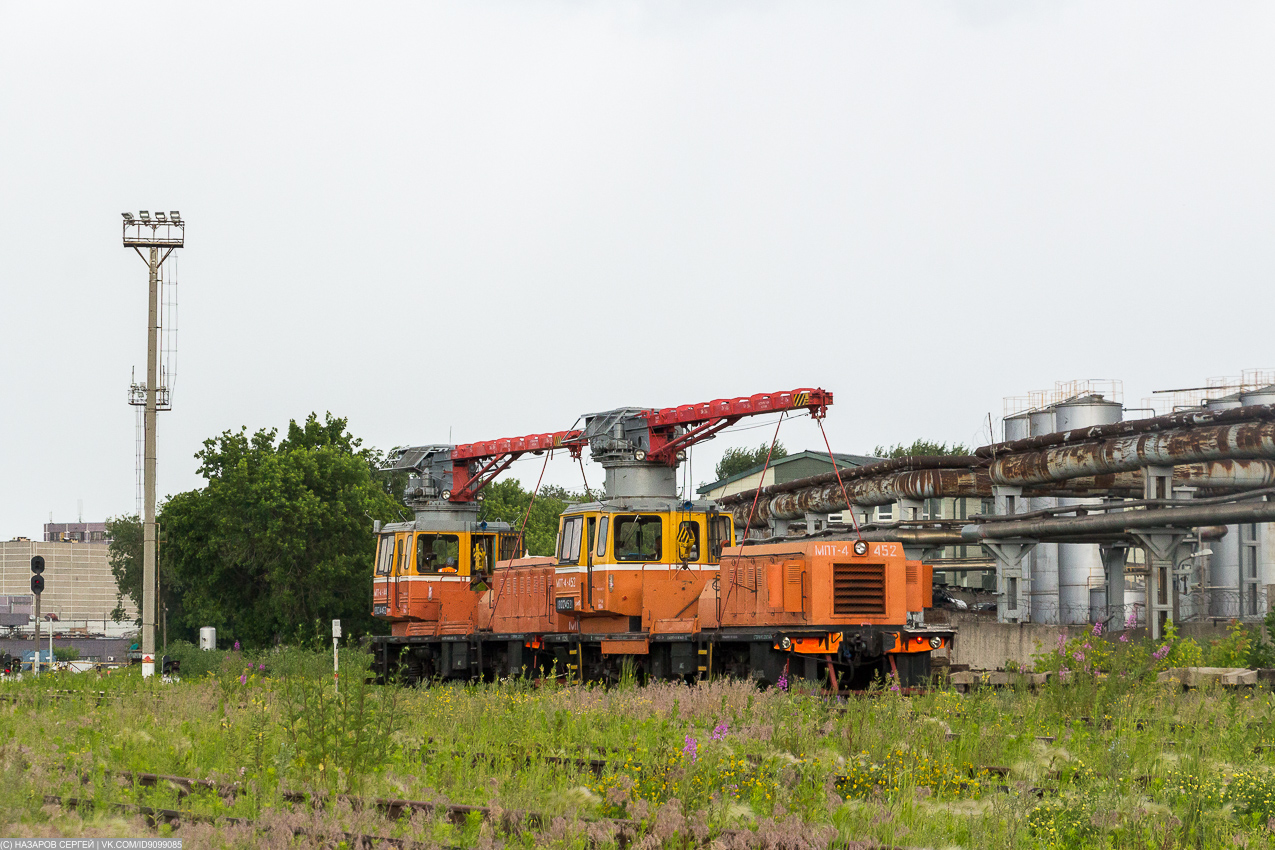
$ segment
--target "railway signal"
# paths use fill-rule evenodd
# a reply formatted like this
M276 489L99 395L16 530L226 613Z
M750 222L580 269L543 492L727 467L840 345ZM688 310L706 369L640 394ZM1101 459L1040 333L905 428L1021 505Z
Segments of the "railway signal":
M39 649L40 645L41 595L44 589L44 580L43 573L45 569L45 560L43 556L35 555L31 559L31 569L33 574L31 580L31 589L35 597L34 605L35 627L35 645L36 649L33 664L33 675L38 676L40 657Z

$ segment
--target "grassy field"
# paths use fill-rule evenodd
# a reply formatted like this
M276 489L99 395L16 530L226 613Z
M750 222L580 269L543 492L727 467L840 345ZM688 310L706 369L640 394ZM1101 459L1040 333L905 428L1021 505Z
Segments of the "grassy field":
M0 685L0 836L141 836L149 831L136 806L186 812L176 832L188 847L333 846L346 834L400 839L399 846L784 847L873 846L999 848L1076 847L1275 847L1275 699L1268 691L1190 691L1152 676L1175 652L1094 639L1052 653L1072 667L1068 684L907 696L884 687L872 696L839 701L797 688L761 691L743 682L601 688L519 682L402 689L362 685L359 653L344 655L341 694L333 693L330 655L289 650L259 655L220 653L192 660L181 683L143 682L136 673L50 675ZM392 820L372 804L379 797L444 804ZM209 780L213 787L185 789L167 780L146 788L137 780L143 772ZM489 807L484 811L447 809L447 804ZM217 667L205 673L192 669L197 660ZM1107 673L1090 666L1105 653Z

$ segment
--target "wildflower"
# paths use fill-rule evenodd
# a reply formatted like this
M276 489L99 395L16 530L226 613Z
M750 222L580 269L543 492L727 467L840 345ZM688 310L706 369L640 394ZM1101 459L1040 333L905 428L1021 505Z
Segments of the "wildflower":
M724 722L715 727L710 738L713 741L718 741L722 740L727 736L728 730L728 725Z
M247 680L247 677L246 673L241 675L239 678L240 684L246 684Z
M1168 644L1164 644L1151 655L1157 661L1163 660L1166 657L1170 650L1170 646Z
M1065 644L1066 638L1064 633L1060 633L1058 637L1058 644L1057 651L1059 655L1065 657L1066 653Z
M1103 632L1103 627L1101 622L1094 622L1092 630L1092 635L1097 636L1101 636Z
M1124 643L1128 643L1130 639L1127 634L1121 633L1119 640Z
M689 757L693 763L697 761L697 740L689 735L684 738L685 745L682 751L683 755Z
M776 687L781 690L786 691L788 686L788 681L787 670L781 673L776 683Z
M258 666L259 671L264 671L265 669L265 664L261 662Z
M233 651L239 652L241 648L240 643L237 639L233 646Z
M1137 623L1137 613L1136 608L1131 610L1125 621L1125 628L1127 629L1134 628Z

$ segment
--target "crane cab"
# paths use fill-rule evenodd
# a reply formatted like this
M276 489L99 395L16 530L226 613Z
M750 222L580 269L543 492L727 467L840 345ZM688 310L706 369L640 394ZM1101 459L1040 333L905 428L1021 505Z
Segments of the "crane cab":
M650 499L575 505L561 515L555 561L554 612L587 633L651 632L696 632L696 602L706 583L716 578L723 550L734 544L731 514L721 514L713 501L674 503Z
M377 535L373 582L373 616L390 621L394 635L437 635L472 632L475 593L489 577L496 561L513 557L517 536L506 523L468 522L458 523L418 520L385 525Z

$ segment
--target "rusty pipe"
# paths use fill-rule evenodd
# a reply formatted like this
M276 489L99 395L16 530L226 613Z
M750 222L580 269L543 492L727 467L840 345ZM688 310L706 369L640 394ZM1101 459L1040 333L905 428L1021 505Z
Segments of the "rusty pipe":
M849 482L869 478L873 478L894 472L936 469L966 469L982 465L983 461L973 456L911 456L880 461L857 467L839 469L841 482L845 482L849 490ZM760 489L761 499L779 494L827 484L838 485L837 471L830 471L805 478L767 486ZM754 489L724 496L719 501L724 507L744 502L751 504L759 489Z
M834 513L847 509L846 495L854 505L871 505L890 504L902 499L916 499L969 496L986 496L991 494L990 482L985 472L965 469L928 469L846 482L845 495L837 483L827 483L759 499L753 515L753 527L765 526L770 519L797 519L808 513ZM737 527L744 527L753 503L749 501L736 504L733 512Z
M1164 432L1114 438L1102 442L1053 447L997 458L988 469L993 484L1012 485L1027 485L1129 471L1151 465L1174 466L1224 460L1261 459L1275 458L1275 422L1254 421L1231 425L1184 428Z
M1250 405L1223 410L1192 411L1134 420L1130 420L1104 425L1058 432L980 447L974 453L981 459L993 459L1005 454L1023 452L1052 446L1090 442L1116 437L1136 435L1188 428L1275 419L1275 405Z

